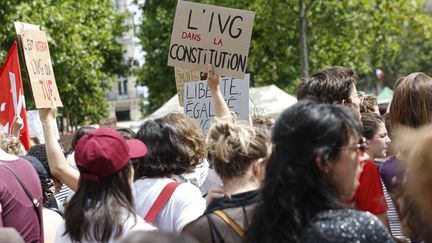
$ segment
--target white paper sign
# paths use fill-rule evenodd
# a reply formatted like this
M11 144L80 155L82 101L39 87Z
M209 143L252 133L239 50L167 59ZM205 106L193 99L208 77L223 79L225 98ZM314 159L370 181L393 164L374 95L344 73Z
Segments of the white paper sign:
M27 120L29 132L29 137L32 138L37 137L41 143L44 143L44 135L43 131L42 124L39 117L39 111L37 110L27 110Z
M201 81L185 83L184 90L184 113L199 123L206 134L214 118L215 112L210 91L207 84L207 80L203 80ZM246 74L244 79L238 79L227 77L222 78L221 81L220 88L226 102L230 110L236 114L238 120L249 120L249 79L250 75Z

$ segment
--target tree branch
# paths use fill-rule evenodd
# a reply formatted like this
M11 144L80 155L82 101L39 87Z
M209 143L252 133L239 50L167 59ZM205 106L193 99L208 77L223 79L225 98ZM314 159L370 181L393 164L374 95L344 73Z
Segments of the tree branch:
M306 14L308 10L315 1L316 0L309 0L307 6L306 4L305 12Z

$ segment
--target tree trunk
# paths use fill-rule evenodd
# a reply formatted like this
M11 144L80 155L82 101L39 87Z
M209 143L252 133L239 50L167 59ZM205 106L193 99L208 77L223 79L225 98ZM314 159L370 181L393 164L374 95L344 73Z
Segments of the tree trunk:
M300 50L300 58L302 74L303 78L308 78L309 76L309 64L308 57L307 36L307 24L306 11L306 7L305 0L299 0L299 12L298 10L300 24L299 28Z

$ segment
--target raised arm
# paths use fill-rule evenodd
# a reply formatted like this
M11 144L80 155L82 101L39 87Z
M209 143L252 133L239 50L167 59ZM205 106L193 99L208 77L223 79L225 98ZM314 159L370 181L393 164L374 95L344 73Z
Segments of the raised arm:
M12 135L19 138L20 136L20 131L23 124L23 120L19 116L15 116L15 117L12 124L12 131L11 135Z
M215 114L217 118L221 119L225 119L231 117L231 113L228 107L220 90L220 75L216 74L213 69L212 65L208 65L207 80L209 89L210 89L215 110Z
M48 108L39 110L40 119L42 123L44 134L46 150L49 165L50 169L52 175L70 188L74 191L76 191L78 187L79 176L79 172L75 169L69 166L69 165L57 140L56 136L55 125L54 127L55 122L56 108Z

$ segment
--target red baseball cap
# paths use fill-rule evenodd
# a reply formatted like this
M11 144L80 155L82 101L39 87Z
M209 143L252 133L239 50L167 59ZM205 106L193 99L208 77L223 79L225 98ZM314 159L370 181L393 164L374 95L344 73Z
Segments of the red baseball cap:
M147 154L147 148L143 142L137 139L132 139L126 140L120 133L108 128L100 128L89 132L79 140L76 146L74 155L77 166L80 171L81 177L88 180L98 181L102 178L113 175L121 170L129 163L130 159L142 157Z

